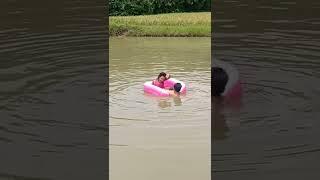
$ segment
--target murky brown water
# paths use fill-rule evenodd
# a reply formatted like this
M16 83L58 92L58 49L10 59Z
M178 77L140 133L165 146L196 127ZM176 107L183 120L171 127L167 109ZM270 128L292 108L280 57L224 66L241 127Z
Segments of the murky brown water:
M130 179L134 180L179 179L189 180L200 179L206 180L210 178L210 115L211 110L210 93L210 66L211 62L210 47L210 38L110 38L110 64L109 68L110 82L110 95L109 99L110 105L110 180ZM166 71L176 78L185 82L188 87L187 95L180 99L166 98L155 98L144 95L143 88L143 83L156 77L160 71Z
M320 163L316 157L320 154L319 134L320 90L318 85L320 81L320 32L319 13L320 6L319 2L291 1L236 1L215 1L214 8L214 40L212 52L214 57L232 64L239 69L244 87L243 105L240 110L235 111L219 102L214 100L213 107L215 112L213 116L218 125L213 129L214 137L212 169L214 179L319 179L320 175L318 171Z
M107 138L106 134L107 120L107 111L105 93L105 84L107 77L107 42L106 23L107 17L103 18L105 13L105 4L98 4L92 1L78 1L59 0L55 1L1 1L0 10L1 23L0 30L0 179L53 179L58 180L105 179L107 175Z

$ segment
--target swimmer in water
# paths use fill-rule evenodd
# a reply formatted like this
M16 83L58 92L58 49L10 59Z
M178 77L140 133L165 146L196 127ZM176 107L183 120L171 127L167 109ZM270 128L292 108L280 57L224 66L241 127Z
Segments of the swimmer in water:
M153 80L152 83L154 85L164 89L165 88L164 85L164 81L170 78L170 74L166 74L165 72L161 72L158 76L157 79Z
M228 75L225 70L219 67L212 67L211 72L211 81L212 87L211 92L212 96L219 97L220 97L225 90L227 83L229 79Z
M170 95L171 96L176 97L180 96L180 91L182 87L181 83L175 83L173 88L170 88L168 91Z

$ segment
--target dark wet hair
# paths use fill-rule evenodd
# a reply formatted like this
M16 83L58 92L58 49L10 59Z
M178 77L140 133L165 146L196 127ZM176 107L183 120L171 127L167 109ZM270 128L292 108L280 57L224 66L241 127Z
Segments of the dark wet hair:
M158 81L161 76L162 76L166 77L166 73L165 72L161 72L158 76Z
M174 85L174 89L176 92L180 92L180 91L182 87L181 83L175 83Z
M228 75L225 70L219 67L212 67L211 70L211 83L212 87L211 92L212 96L221 96L221 95L225 90L226 85L229 79Z

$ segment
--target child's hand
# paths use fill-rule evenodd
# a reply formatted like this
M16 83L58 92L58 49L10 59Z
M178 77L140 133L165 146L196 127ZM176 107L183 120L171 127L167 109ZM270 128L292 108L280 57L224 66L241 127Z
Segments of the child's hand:
M166 77L166 79L169 79L170 78L170 74L167 74Z

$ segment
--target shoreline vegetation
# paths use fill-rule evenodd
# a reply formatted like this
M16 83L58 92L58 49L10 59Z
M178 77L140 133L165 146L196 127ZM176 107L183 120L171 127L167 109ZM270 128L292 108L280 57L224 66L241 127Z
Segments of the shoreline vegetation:
M197 13L174 13L162 14L150 15L128 16L109 16L109 36L125 36L158 37L211 37L211 12L199 12Z

